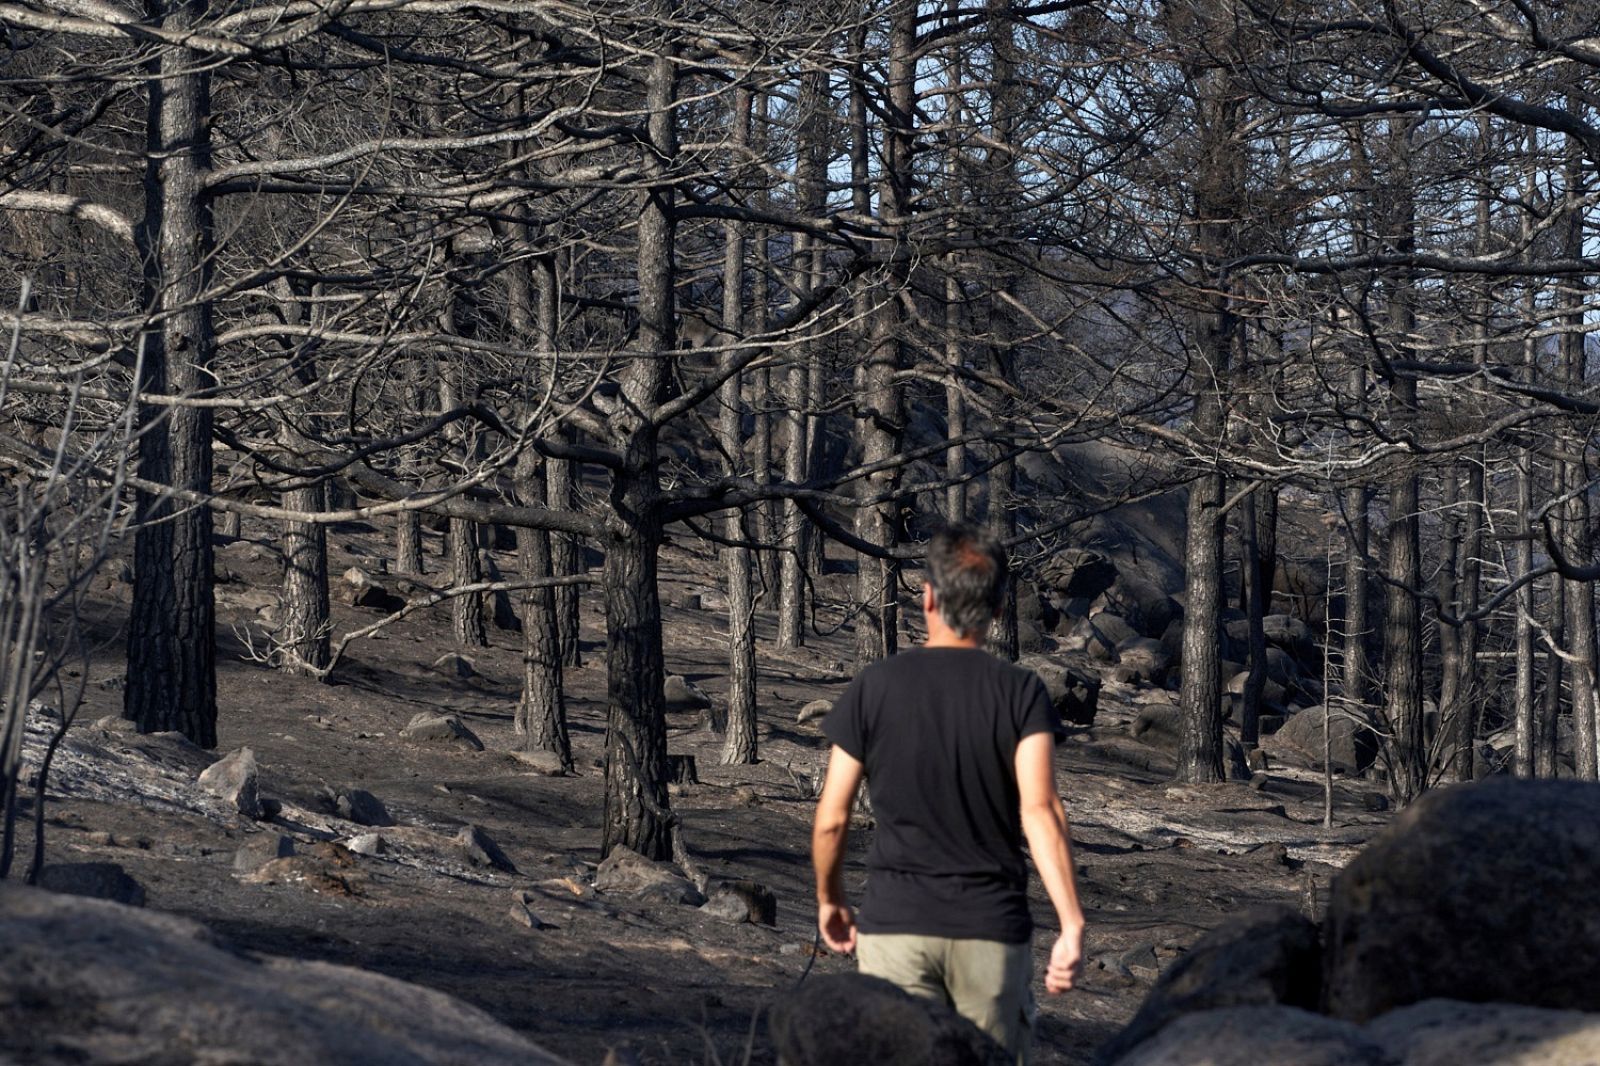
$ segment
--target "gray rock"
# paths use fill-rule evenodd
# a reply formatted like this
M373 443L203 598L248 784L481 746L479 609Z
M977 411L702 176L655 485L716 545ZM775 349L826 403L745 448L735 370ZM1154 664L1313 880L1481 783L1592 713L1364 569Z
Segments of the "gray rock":
M201 788L220 797L241 814L252 819L259 819L262 815L259 793L259 776L256 760L250 748L244 747L230 753L202 772L197 781Z
M395 821L390 815L385 806L376 796L366 790L355 788L339 791L335 800L335 810L340 817L362 826L375 827L387 827L395 825Z
M1161 588L1132 574L1125 574L1113 585L1091 603L1091 613L1102 611L1113 613L1121 618L1140 635L1159 639L1171 623L1182 619L1183 608Z
M711 707L711 700L709 696L680 675L668 675L665 679L663 692L667 710L678 712L707 709Z
M401 738L415 743L452 743L478 751L485 750L482 741L455 715L432 715L424 713L415 716L399 733Z
M1505 1002L1560 1009L1600 1011L1600 914L1592 888L1600 873L1600 785L1574 781L1495 779L1431 791L1409 806L1340 873L1333 883L1328 915L1327 1005L1330 1013L1360 1022L1397 1007L1431 998Z
M1066 548L1056 553L1041 566L1039 576L1042 584L1062 598L1089 601L1102 594L1117 581L1118 571L1114 562L1101 552L1085 548Z
M878 1066L1008 1066L1010 1060L994 1041L942 1002L909 995L885 980L858 974L814 976L796 991L778 1000L770 1015L769 1028L780 1061L787 1066L839 1066L846 1062Z
M481 828L470 824L462 827L454 838L454 843L458 848L463 858L472 866L486 866L513 874L518 872L516 867L500 848Z
M1118 667L1128 675L1124 680L1161 686L1165 684L1170 664L1170 659L1159 640L1145 637L1139 637L1122 643L1117 647Z
M557 777L566 775L569 770L557 753L540 749L541 750L518 750L507 753L524 766L543 776Z
M1203 937L1165 971L1130 1023L1098 1052L1096 1063L1120 1062L1135 1047L1151 1039L1182 1016L1229 1007L1283 1005L1315 1010L1319 1000L1321 963L1316 926L1296 911L1284 907L1255 910L1230 918ZM1265 1058L1256 1062L1296 1062L1300 1060Z
M1392 1011L1365 1025L1366 1032L1388 1052L1392 1060L1408 1066L1459 1066L1464 1063L1514 1064L1518 1066L1578 1066L1600 1062L1600 1015L1500 1003L1472 1004L1449 1000L1433 1000Z
M1100 679L1092 674L1077 670L1063 663L1038 655L1029 655L1021 658L1018 664L1038 674L1063 721L1073 725L1092 726L1097 713L1101 684Z
M367 833L354 836L344 845L352 853L371 857L383 854L388 850L381 834L375 833Z
M721 885L712 892L709 899L700 909L709 915L734 924L747 922L772 926L776 926L777 900L773 892L765 886L753 881L739 881Z
M1123 642L1140 636L1121 617L1108 612L1102 612L1089 617L1064 620L1059 642L1063 650L1082 652L1102 661L1115 662L1117 647Z
M292 856L295 852L293 839L282 834L269 832L251 836L236 850L233 865L233 872L241 874L251 874L272 860Z
M309 1063L436 1066L558 1066L562 1062L481 1011L437 991L344 966L241 953L225 948L205 927L178 917L0 883L0 942L5 945L5 965L0 967L0 1003L6 1003L6 1024L0 1028L0 1059L34 1062L60 1062L56 1048L71 1047L71 1061L90 1063L249 1063L253 1066L302 1066Z
M805 704L800 710L796 717L797 724L806 724L824 718L832 709L832 701L824 699L818 699Z
M85 863L48 863L41 868L37 883L38 887L51 892L108 901L132 907L144 907L146 896L143 887L118 864L107 862L89 862Z
M1396 1066L1380 1046L1355 1025L1296 1008L1280 1006L1248 1006L1209 1011L1183 1016L1121 1058L1095 1060L1120 1066Z
M1373 730L1347 713L1337 711L1329 717L1328 728L1331 735L1331 762L1335 771L1351 774L1362 773L1374 764L1378 751L1378 736ZM1271 736L1269 751L1315 769L1322 769L1324 750L1322 707L1313 707L1292 715Z
M513 891L513 898L507 915L513 923L528 929L536 931L554 928L539 918L529 906L533 901L529 893L521 889Z
M1176 751L1182 732L1182 711L1178 706L1169 704L1151 704L1143 707L1130 729L1130 735L1143 743L1167 751Z
M470 679L478 675L474 661L469 657L459 652L451 651L440 656L431 664L430 669L451 678L462 680Z
M1225 694L1235 698L1230 701L1229 717L1237 722L1242 710L1241 703L1249 675L1246 670L1237 672L1230 677L1225 687ZM1261 702L1261 710L1284 710L1287 704L1288 692L1283 684L1268 677L1263 686Z
M697 889L670 864L651 860L623 846L617 846L600 865L593 885L599 892L639 899L655 899L698 906L706 901Z

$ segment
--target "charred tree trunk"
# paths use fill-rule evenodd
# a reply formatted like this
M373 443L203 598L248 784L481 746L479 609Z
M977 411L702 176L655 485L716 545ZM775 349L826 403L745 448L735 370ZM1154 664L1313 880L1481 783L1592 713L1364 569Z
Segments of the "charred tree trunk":
M602 855L622 844L654 860L672 857L673 819L668 806L664 677L657 567L662 534L657 429L650 419L627 414L616 425L623 444L621 466L613 474L603 582L606 605L608 704ZM647 87L649 145L641 153L641 164L651 183L641 195L638 229L639 356L628 364L620 388L626 412L654 412L660 403L675 342L674 282L675 278L674 192L669 171L676 159L674 48L666 41L650 68Z
M1241 744L1248 749L1259 745L1259 721L1267 677L1267 644L1264 628L1268 587L1263 587L1258 512L1262 509L1258 504L1257 495L1272 491L1262 484L1249 494L1243 502L1240 523L1242 538L1242 571L1246 577L1246 586L1249 664L1241 702Z
M721 549L726 570L729 631L729 691L724 742L720 758L722 765L747 764L757 762L756 669L751 551L739 544L743 536L742 514L731 508L724 517L724 534L730 545ZM740 222L728 222L725 227L722 320L724 332L733 338L743 334L745 242ZM741 373L734 372L722 386L717 428L731 477L743 474ZM749 142L752 99L749 87L742 85L734 91L730 143L737 160ZM726 367L736 366L744 353L730 345L721 358Z
M903 365L904 306L910 279L909 217L912 205L912 158L915 115L915 64L916 4L911 0L896 0L889 11L887 105L884 135L885 165L879 200L886 229L893 236L884 288L873 315L871 340L860 373L855 415L862 462L875 471L860 479L853 533L867 543L889 548L898 542L899 502L893 494L899 479L893 463L904 426L897 375ZM899 566L893 560L859 556L856 591L860 606L856 624L856 658L862 664L897 652Z
M425 573L421 516L416 511L405 511L396 515L395 530L395 569L397 573L419 576Z
M215 345L209 291L213 259L213 224L203 182L210 165L210 67L203 54L171 45L160 49L148 86L146 213L138 235L145 264L145 302L159 326L143 334L145 390L193 397L213 385L210 368ZM169 502L141 492L135 546L134 581L123 714L143 733L177 730L205 749L216 745L215 616L211 510L188 504L179 511ZM150 481L204 494L212 487L212 412L207 406L142 406L139 474ZM163 29L180 39L205 16L204 4L191 2L166 5L160 16Z
M574 765L568 733L554 591L553 587L527 589L523 597L523 689L517 710L516 725L526 750L551 752L559 757L562 768L570 771ZM517 530L519 562L524 579L531 582L552 576L551 535L543 530L524 528ZM540 504L547 500L543 463L529 455L518 461L517 493L527 503Z

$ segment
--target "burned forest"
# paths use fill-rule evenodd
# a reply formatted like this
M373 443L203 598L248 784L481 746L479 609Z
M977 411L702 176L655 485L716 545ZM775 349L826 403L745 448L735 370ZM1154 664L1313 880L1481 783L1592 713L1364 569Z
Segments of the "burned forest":
M1065 724L1055 752L1088 929L1082 980L1039 1001L1032 1060L1073 1065L1600 1063L1600 693L1596 455L1600 432L1600 4L1569 2L1150 0L735 0L0 0L0 1063L971 1063L999 1053L945 1012L849 985L854 962L822 946L808 847L830 747L820 723L861 668L923 642L924 555L936 530L961 522L1004 543L1013 572L987 650L1038 673ZM858 893L875 815L866 800L853 813L845 880ZM1039 973L1048 950L1048 897L1033 879Z

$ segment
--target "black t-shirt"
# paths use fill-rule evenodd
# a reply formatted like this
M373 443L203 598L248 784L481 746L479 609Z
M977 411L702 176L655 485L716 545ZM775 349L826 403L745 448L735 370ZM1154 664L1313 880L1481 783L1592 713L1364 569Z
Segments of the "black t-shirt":
M903 933L1024 943L1033 931L1026 896L1027 877L1014 758L1018 741L1034 733L1060 730L1060 719L1039 677L978 649L920 647L874 663L861 672L835 704L822 728L829 740L863 763L877 827L868 860L869 882L858 915L859 928L866 933Z

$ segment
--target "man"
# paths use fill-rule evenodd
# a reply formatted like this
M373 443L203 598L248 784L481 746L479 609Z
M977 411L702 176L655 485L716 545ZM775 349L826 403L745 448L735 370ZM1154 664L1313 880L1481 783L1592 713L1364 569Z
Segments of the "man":
M929 636L922 646L872 664L852 682L823 723L833 750L816 814L812 845L821 938L836 953L856 952L861 972L886 978L913 994L944 1000L996 1039L1019 1062L1027 1061L1034 1011L1030 989L1032 924L1026 896L1027 870L1021 847L1024 836L1061 925L1045 974L1046 990L1055 995L1072 988L1081 966L1083 917L1076 893L1066 816L1054 783L1055 734L1061 722L1038 676L988 654L982 645L1002 600L1007 562L999 544L969 529L954 526L933 537L922 601ZM851 808L863 777L868 781L877 824L859 916L845 900L842 869Z

